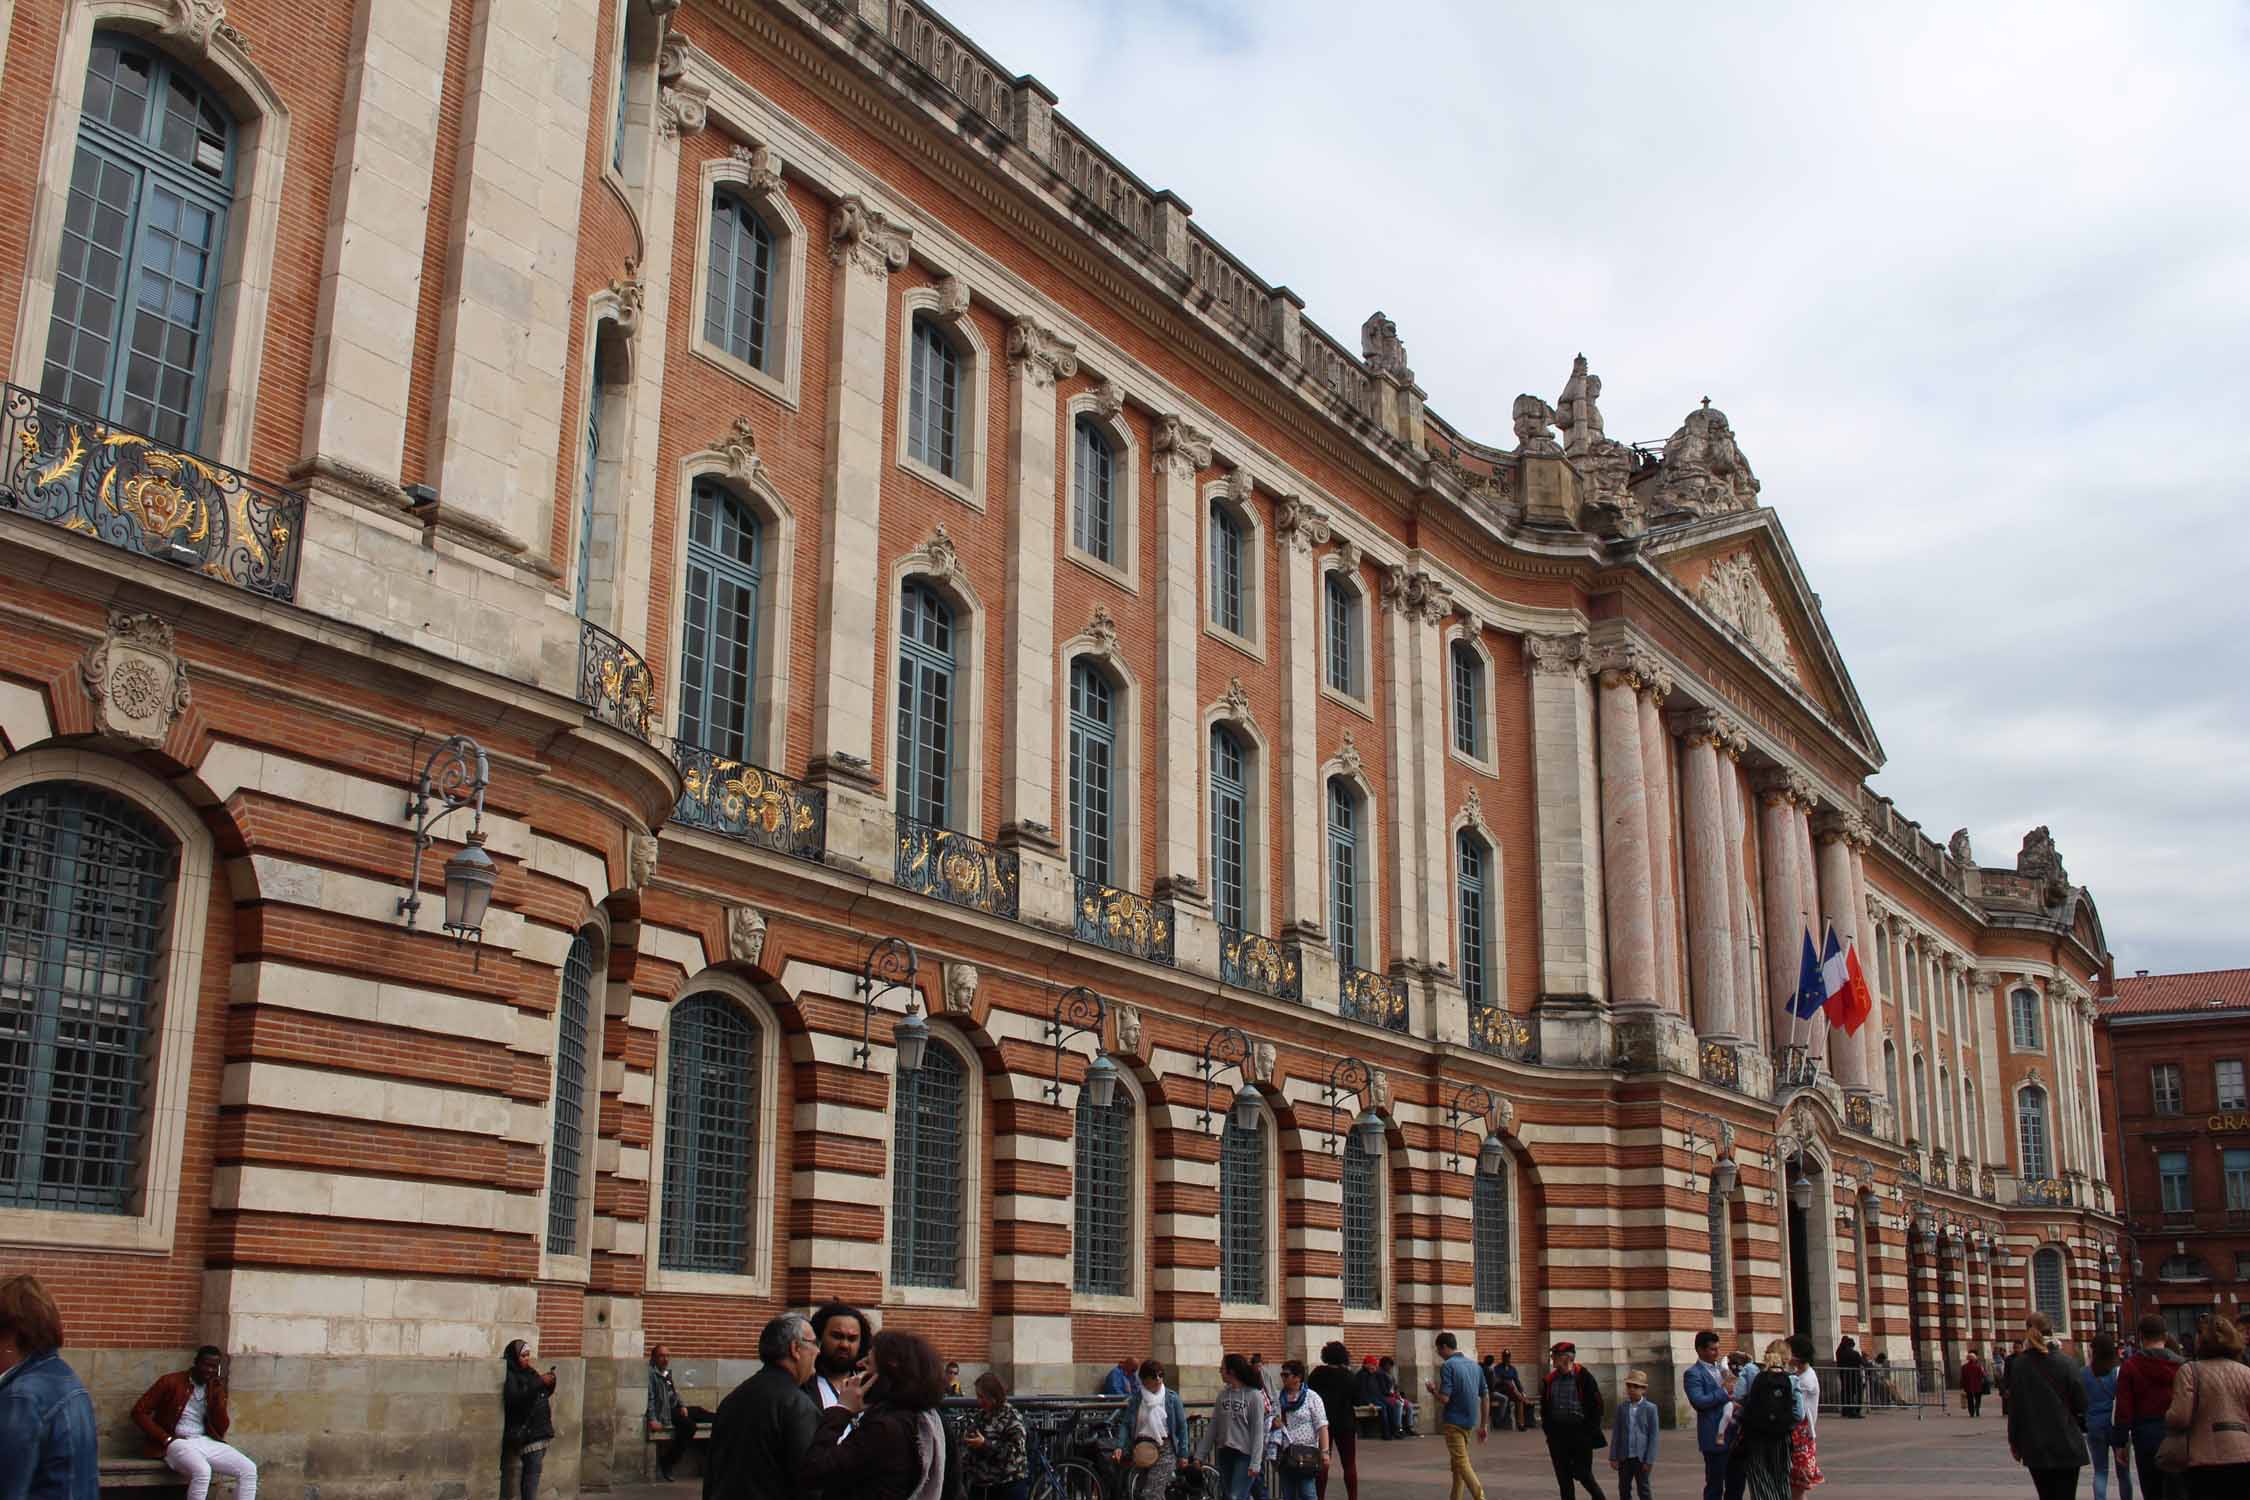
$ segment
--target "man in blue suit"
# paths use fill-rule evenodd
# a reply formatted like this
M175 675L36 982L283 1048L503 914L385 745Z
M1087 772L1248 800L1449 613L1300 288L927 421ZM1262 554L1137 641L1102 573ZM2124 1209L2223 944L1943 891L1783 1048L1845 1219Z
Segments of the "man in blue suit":
M1684 1392L1697 1417L1697 1444L1704 1466L1703 1500L1722 1500L1728 1461L1727 1447L1720 1437L1721 1423L1731 1398L1732 1374L1719 1358L1719 1339L1716 1333L1707 1329L1696 1336L1694 1344L1697 1361L1684 1375Z

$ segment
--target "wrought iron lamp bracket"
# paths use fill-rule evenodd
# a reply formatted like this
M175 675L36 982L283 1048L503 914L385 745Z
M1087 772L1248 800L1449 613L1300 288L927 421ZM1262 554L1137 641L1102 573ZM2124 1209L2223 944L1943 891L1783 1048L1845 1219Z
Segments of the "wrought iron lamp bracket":
M1453 1143L1448 1170L1459 1171L1463 1122L1473 1115L1489 1118L1497 1103L1496 1098L1486 1086L1472 1082L1464 1084L1457 1090L1449 1104L1447 1120ZM1473 1096L1476 1101L1473 1111L1464 1104Z
M1329 1124L1326 1140L1327 1149L1331 1155L1340 1153L1340 1134L1335 1123L1340 1100L1347 1094L1356 1099L1364 1111L1369 1107L1368 1095L1372 1085L1372 1071L1364 1061L1353 1055L1333 1060L1328 1073L1324 1093L1324 1101L1328 1110Z
M1059 1106L1062 1092L1061 1061L1065 1045L1078 1035L1089 1034L1096 1038L1097 1049L1101 1045L1106 1017L1106 1003L1098 993L1083 985L1076 985L1062 992L1044 1032L1053 1050L1053 1078L1042 1087L1048 1104Z
M473 738L455 734L442 741L431 754L405 804L403 817L415 825L414 851L408 892L398 900L396 911L411 929L416 925L421 902L420 876L425 852L436 842L435 827L450 815L465 808L471 810L472 821L468 841L481 845L484 795L490 781L487 755Z
M1247 1070L1251 1053L1251 1045L1245 1033L1234 1027L1216 1027L1206 1038L1201 1051L1198 1067L1203 1086L1203 1104L1198 1127L1208 1135L1211 1129L1211 1088L1216 1074L1231 1066L1236 1069L1244 1087L1249 1083Z
M853 1055L862 1071L869 1067L872 1055L871 1028L872 1013L878 1001L895 990L904 989L919 997L916 987L917 955L904 939L889 937L879 941L869 950L854 986L863 1003L863 1036ZM908 1007L911 1014L917 1001L910 999Z

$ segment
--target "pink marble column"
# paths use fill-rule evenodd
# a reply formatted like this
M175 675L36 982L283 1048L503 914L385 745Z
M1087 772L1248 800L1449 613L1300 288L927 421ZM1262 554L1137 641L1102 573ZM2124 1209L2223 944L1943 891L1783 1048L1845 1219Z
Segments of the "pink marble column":
M1817 828L1819 887L1822 925L1833 924L1839 943L1848 947L1857 935L1859 910L1852 868L1852 839L1855 825L1860 821L1854 814L1831 813L1822 815ZM1848 1035L1839 1028L1831 1027L1830 1052L1835 1077L1847 1091L1866 1092L1869 1083L1862 1039L1866 1033L1864 1025L1858 1035Z
M1685 858L1683 865L1687 912L1693 1018L1698 1034L1707 1039L1736 1040L1735 961L1726 851L1728 828L1721 778L1731 773L1731 766L1723 766L1717 746L1726 732L1717 714L1704 711L1678 717L1682 731L1682 749Z
M1760 862L1764 903L1766 974L1770 1041L1776 1052L1790 1041L1793 1019L1787 1008L1798 976L1800 933L1796 842L1792 825L1796 814L1793 787L1803 782L1792 773L1774 772L1760 780Z
M1751 939L1753 899L1747 885L1744 843L1746 832L1744 797L1739 762L1747 747L1747 737L1738 726L1730 726L1721 746L1719 769L1729 923L1729 945L1732 957L1737 1026L1744 1037L1756 1041L1764 1031L1758 997L1762 976L1757 972Z
M1636 660L1625 652L1615 652L1601 664L1599 675L1599 750L1603 827L1603 855L1611 1004L1618 1009L1649 1009L1657 1005L1645 766L1640 739L1639 691L1643 681Z
M1680 903L1677 894L1672 740L1665 723L1661 705L1671 688L1670 676L1659 668L1652 671L1639 698L1640 738L1649 833L1656 994L1663 1009L1685 1016L1688 1009L1680 980Z

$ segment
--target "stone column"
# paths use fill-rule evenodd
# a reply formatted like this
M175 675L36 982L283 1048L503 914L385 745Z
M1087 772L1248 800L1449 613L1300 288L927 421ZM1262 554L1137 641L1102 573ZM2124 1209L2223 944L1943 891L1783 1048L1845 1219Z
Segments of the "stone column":
M1201 808L1197 651L1200 630L1198 576L1201 552L1197 480L1212 461L1211 439L1175 415L1158 421L1153 441L1158 555L1162 560L1156 570L1157 653L1156 704L1163 769L1157 815L1156 894L1174 900L1200 898ZM1247 475L1237 473L1247 501Z
M1602 908L1604 881L1594 708L1587 680L1588 649L1584 635L1525 635L1522 654L1529 681L1535 787L1536 863L1540 930L1540 997L1543 1007L1551 997L1598 1001L1607 993L1608 975L1602 941Z
M1728 898L1727 820L1718 743L1728 734L1718 715L1707 710L1674 717L1682 732L1686 857L1684 864L1694 1023L1700 1037L1730 1041L1736 1040L1735 955L1733 937L1733 911Z
M1448 748L1451 742L1451 671L1444 626L1455 605L1449 588L1429 574L1418 574L1410 581L1411 610L1400 619L1411 622L1417 643L1415 652L1419 819L1419 884L1424 932L1423 956L1432 969L1453 975L1456 966L1455 909L1447 781ZM1437 1028L1441 1018L1451 1027L1451 1015L1431 1017L1432 1025L1417 1031L1466 1044L1466 1008L1460 1011L1458 1032ZM1494 943L1494 954L1503 952L1504 942ZM1477 627L1472 619L1465 628L1473 635ZM1496 859L1501 846L1493 840Z
M1225 1116L1215 1113L1209 1135L1199 1127L1196 1107L1151 1101L1154 1259L1150 1274L1153 1355L1169 1369L1195 1373L1204 1383L1223 1356L1220 1339L1219 1204L1219 1133Z
M1322 899L1320 830L1323 816L1318 774L1318 575L1312 548L1331 539L1328 516L1297 497L1283 497L1277 508L1277 563L1284 629L1278 646L1284 661L1281 742L1276 748L1280 803L1268 816L1268 824L1282 852L1285 877L1276 910L1279 935L1318 942L1324 934L1325 908Z
M1739 760L1747 748L1747 737L1739 726L1729 725L1718 746L1723 755L1717 766L1722 807L1722 827L1728 921L1728 942L1733 970L1732 990L1736 1009L1736 1028L1744 1038L1758 1043L1766 1030L1760 992L1763 977L1755 960L1752 939L1753 896L1748 887L1744 845L1747 833Z
M1799 909L1795 823L1798 791L1810 792L1808 784L1797 773L1775 769L1760 780L1760 853L1766 945L1766 975L1771 1049L1777 1053L1791 1041L1795 1019L1788 1010L1799 973L1802 938Z
M1638 705L1649 853L1654 967L1657 996L1662 1009L1684 1016L1688 1011L1680 969L1680 904L1675 877L1676 861L1671 740L1661 707L1673 684L1669 673L1658 666L1650 672Z
M1818 877L1822 923L1834 925L1839 944L1847 948L1856 940L1858 910L1855 885L1852 879L1852 842L1859 820L1855 814L1827 813L1822 815L1815 832L1819 842ZM1863 1042L1865 1026L1857 1035L1848 1035L1838 1029L1830 1039L1834 1071L1838 1082L1850 1093L1867 1093L1869 1085Z
M1415 581L1404 566L1384 567L1380 598L1388 661L1382 711L1387 717L1390 780L1385 822L1391 863L1387 918L1392 958L1411 964L1432 953L1426 936L1423 892L1430 875L1422 867L1422 820L1420 816L1420 761L1416 715L1416 687L1427 674L1419 662L1425 628L1421 621ZM1381 954L1371 951L1364 960L1375 970L1383 967Z
M880 538L888 338L889 274L906 266L911 232L855 196L837 204L828 251L833 264L821 569L822 612L817 633L810 769L829 790L829 842L832 857L887 878L892 857L893 826L880 790L883 779L874 765Z
M1604 876L1612 1004L1618 1008L1655 1009L1661 1002L1656 977L1645 763L1640 742L1640 692L1645 683L1639 655L1628 648L1609 651L1599 666L1599 737Z

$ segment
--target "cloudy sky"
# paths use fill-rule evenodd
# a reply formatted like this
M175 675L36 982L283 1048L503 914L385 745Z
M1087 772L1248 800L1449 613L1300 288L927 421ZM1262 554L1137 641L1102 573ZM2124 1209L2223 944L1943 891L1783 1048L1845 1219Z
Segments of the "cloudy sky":
M1468 431L1505 443L1519 390L1553 398L1581 349L1603 379L1607 430L1628 440L1662 439L1705 393L1726 410L1805 567L1890 759L1875 785L1937 839L1968 825L1981 863L2009 865L2028 827L2049 823L2074 879L2093 890L2122 973L2250 965L2250 301L2250 8L2231 3L1815 6L1383 4L1330 0L941 1L941 9L1009 70L1038 75L1068 115L1149 182L1185 197L1201 225L1348 345L1376 307L1395 318L1432 407Z

